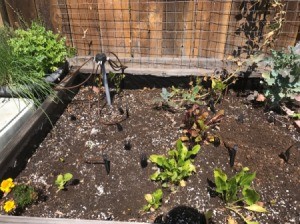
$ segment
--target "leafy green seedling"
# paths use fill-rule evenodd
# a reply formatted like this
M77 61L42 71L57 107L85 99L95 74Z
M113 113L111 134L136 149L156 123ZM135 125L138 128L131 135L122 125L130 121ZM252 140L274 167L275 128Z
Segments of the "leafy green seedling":
M13 190L13 196L17 205L21 208L23 209L27 206L35 202L38 198L38 194L33 187L23 184L22 184L15 186L15 188Z
M244 167L241 171L229 179L226 174L222 170L218 169L214 169L214 176L216 188L215 190L226 203L226 208L234 212L240 216L247 224L258 224L258 222L254 222L248 219L250 218L244 216L239 210L244 209L254 212L267 212L267 210L261 206L257 204L260 198L259 194L252 188L251 189L251 184L255 177L257 173L250 173L248 167Z
M284 51L279 51L271 50L271 56L263 59L263 62L270 67L270 71L263 73L262 76L264 80L265 88L264 94L268 99L272 106L277 106L286 101L296 98L300 91L300 56L299 52L300 44L297 44L296 47L291 47Z
M156 164L160 169L150 176L151 180L158 181L163 181L163 187L168 187L168 182L171 182L173 184L180 184L181 186L185 186L184 178L186 178L192 175L192 173L196 171L195 167L193 164L193 159L191 159L192 156L197 154L200 149L200 145L195 145L192 150L188 150L186 146L182 142L181 140L178 140L176 144L176 149L170 150L167 157L163 155L150 155L150 161Z
M161 189L157 189L156 191L151 194L147 194L146 193L145 198L148 204L143 207L143 210L146 211L154 211L160 207L161 205L161 204L163 193Z
M65 189L65 187L66 183L72 179L73 177L74 176L70 173L64 173L66 174L61 175L63 174L58 175L55 181L56 186L57 184L58 190L57 192L61 190Z
M111 81L113 83L116 89L116 92L119 94L120 93L122 89L121 85L124 78L125 78L125 74L119 74L111 72L110 71L108 77L109 81Z

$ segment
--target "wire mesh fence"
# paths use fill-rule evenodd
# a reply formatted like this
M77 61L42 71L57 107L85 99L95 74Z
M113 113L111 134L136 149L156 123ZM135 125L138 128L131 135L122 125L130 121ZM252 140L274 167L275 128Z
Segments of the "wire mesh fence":
M164 68L181 69L209 69L222 66L228 55L238 56L244 58L260 49L266 36L270 32L269 27L279 25L273 22L278 15L270 0L259 0L255 1L245 0L184 0L180 1L160 0L52 0L43 2L48 5L50 14L46 19L54 29L58 29L63 35L67 36L68 44L77 48L79 56L94 55L99 52L107 53L114 52L126 63L134 67L160 69ZM299 38L300 17L300 0L287 0L282 2L284 12L279 34L274 47L279 49L296 43ZM7 1L17 8L21 6L15 1ZM36 9L38 15L41 1L33 1L39 3Z

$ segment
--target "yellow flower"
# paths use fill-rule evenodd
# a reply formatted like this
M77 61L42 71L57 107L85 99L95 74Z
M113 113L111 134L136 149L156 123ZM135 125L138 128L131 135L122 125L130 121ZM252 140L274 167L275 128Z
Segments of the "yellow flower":
M16 207L14 200L9 200L5 202L3 207L6 213L7 212L8 213L15 209Z
M9 193L11 190L15 185L13 182L13 179L12 178L8 178L8 179L2 181L0 188L1 191L5 193Z

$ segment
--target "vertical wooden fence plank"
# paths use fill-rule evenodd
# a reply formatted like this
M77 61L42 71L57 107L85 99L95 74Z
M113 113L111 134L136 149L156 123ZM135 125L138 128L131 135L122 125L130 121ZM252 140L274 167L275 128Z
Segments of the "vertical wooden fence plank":
M54 5L54 12L51 16L51 20L55 29L59 32L64 36L66 37L67 46L68 45L74 47L75 47L72 36L70 23L70 19L68 11L67 0L57 0Z
M112 5L113 21L109 21L111 30L114 34L111 40L109 41L113 41L113 47L109 48L115 53L120 57L130 56L130 38L129 9L129 5L128 0L114 0Z
M159 2L151 1L149 7L149 18L150 46L150 57L161 57L162 53L162 30L163 26L162 24L163 20L164 4L163 2Z
M115 33L116 27L115 29L114 14L114 9L113 0L99 0L98 3L99 26L100 30L101 42L101 52L105 53L111 51L117 53L116 49L115 40Z
M59 16L59 9L57 5L57 1L55 0L39 0L35 2L38 17L41 19L46 28L51 30L55 32L59 32L58 28L60 25L61 21L58 20Z
M276 42L276 49L280 50L281 48L285 48L289 46L294 46L296 43L298 32L300 25L300 1L292 0L290 1L286 1L286 15L284 24Z
M207 57L223 59L225 48L227 33L229 19L231 6L231 1L229 0L224 0L220 1L221 0L212 2L211 9L209 35L209 39L208 52Z
M9 18L8 20L7 10L5 4L5 0L0 0L0 18L2 22L2 25L7 24L9 24Z
M97 0L87 0L89 1L81 0L67 0L67 11L70 22L70 29L72 36L72 41L74 45L77 49L79 55L93 55L100 50L99 32L98 21L99 17L98 16L98 9Z
M208 29L209 17L209 13L203 9L205 9L205 7L209 8L209 3L205 1L198 1L196 5L195 6L195 24L194 47L193 51L194 53L193 57L204 57L207 53L208 36L207 35L209 30Z
M195 11L194 13L195 7L195 1L187 1L189 2L185 2L184 9L184 19L183 23L184 23L183 47L182 56L185 57L193 57L193 49L195 30L194 22L195 18L194 19Z
M35 19L37 19L37 13L35 4L34 0L24 0L20 1L14 0L5 0L5 7L6 7L10 25L14 27L18 27L26 25L23 22L23 21L28 25L30 25L31 21Z
M0 14L0 27L3 27L4 25L2 17L2 14Z
M165 10L163 24L163 43L162 47L163 53L162 51L163 56L170 57L180 57L182 54L182 45L184 25L183 26L184 16L184 2L178 1L180 2L174 1L166 1L165 4Z
M116 54L121 58L124 57L129 57L131 54L131 48L132 42L131 44L130 17L130 7L129 0L104 0L102 1L98 0L98 11L99 17L98 21L100 29L101 37L101 51L104 53L114 52Z

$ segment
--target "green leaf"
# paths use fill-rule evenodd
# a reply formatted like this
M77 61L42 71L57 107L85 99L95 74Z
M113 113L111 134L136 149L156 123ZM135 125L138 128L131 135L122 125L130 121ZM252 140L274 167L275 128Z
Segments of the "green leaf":
M160 166L162 166L163 162L163 160L164 156L158 155L151 155L149 159L150 159L151 162L155 163Z
M227 182L226 184L227 179L227 175L226 174L222 172L223 171L219 169L215 169L214 172L214 176L216 187L216 191L219 193L223 193L223 191L227 191L228 189Z
M245 187L242 191L242 195L244 196L245 200L245 202L249 205L255 204L260 198L259 194L254 190L248 187Z
M264 213L268 211L267 210L261 206L260 206L256 204L252 204L252 205L245 207L244 208L251 211Z
M238 186L235 178L234 177L232 178L227 181L227 188L226 197L226 201L230 201L231 202L237 200L237 196Z
M59 184L60 183L63 181L63 174L62 176L61 174L57 176L55 183Z
M70 173L65 173L63 178L65 182L67 182L73 178L73 175Z
M153 202L153 196L150 194L145 194L144 197L146 201L150 204L154 203Z
M163 194L162 189L158 189L154 192L153 193L152 195L156 202L160 201L162 197Z
M258 224L260 223L255 221L251 221L243 220L247 223L245 224Z
M189 158L192 156L190 155L196 155L199 151L201 147L199 146L201 145L196 145L191 149L193 150L188 151L186 157Z
M256 172L252 173L246 173L241 177L240 181L240 185L243 186L250 186L252 182L255 178L256 176Z
M161 172L157 171L149 177L151 178L149 179L153 180L157 180L160 173Z

